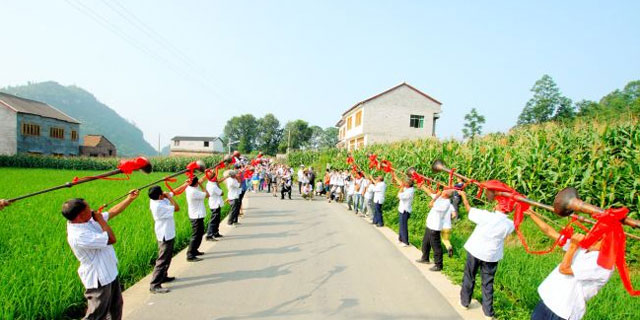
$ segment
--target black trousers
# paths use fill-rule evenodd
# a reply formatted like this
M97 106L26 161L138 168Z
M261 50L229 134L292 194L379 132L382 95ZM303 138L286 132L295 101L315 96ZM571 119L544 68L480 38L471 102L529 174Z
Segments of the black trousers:
M406 244L409 244L408 233L408 221L410 217L410 213L406 211L401 213L400 212L399 227L399 241Z
M291 199L291 195L292 189L291 187L287 187L283 186L281 190L281 199L283 199L285 198L285 194L288 194L288 198Z
M203 217L198 219L190 219L192 228L192 233L187 253L187 258L192 258L196 257L196 252L197 254L199 248L202 241L202 238L204 234L204 221Z
M462 287L460 292L461 304L465 306L469 306L475 283L477 273L479 269L481 273L482 287L482 306L485 316L494 316L493 301L493 287L495 274L498 266L498 262L489 262L483 261L475 257L467 251L467 258L464 271Z
M302 182L298 182L299 191L300 195L301 193Z
M434 255L434 260L435 266L442 268L443 266L443 251L441 241L441 231L437 231L426 228L425 231L422 242L422 260L429 260L430 251L433 249Z
M240 200L238 199L231 199L233 200L229 200L230 208L230 216L228 219L228 224L231 225L238 222L238 218L240 210Z
M123 301L121 288L118 277L115 280L108 284L91 289L86 289L84 295L88 304L86 313L83 319L94 320L110 318L110 319L117 320L122 319Z
M382 212L382 204L378 203L374 203L374 210L375 210L372 223L379 226L384 226L384 224Z
M208 225L207 232L207 237L210 238L215 237L213 236L219 235L219 228L221 217L221 207L219 207L215 209L210 209L211 213L211 218Z
M534 309L532 314L531 316L531 320L567 320L565 319L560 317L547 307L545 303L541 300Z
M150 285L152 289L161 287L161 283L167 276L168 271L172 259L174 243L175 238L170 240L158 241L158 257L155 264L154 270L152 274L152 279Z

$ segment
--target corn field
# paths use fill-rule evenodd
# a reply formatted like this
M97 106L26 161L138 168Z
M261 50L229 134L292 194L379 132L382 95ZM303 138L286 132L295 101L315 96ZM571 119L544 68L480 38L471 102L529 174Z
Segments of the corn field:
M557 192L566 187L575 187L583 200L602 207L625 206L630 209L630 217L638 219L640 180L640 130L637 119L626 119L605 123L578 122L568 125L552 123L515 129L506 134L491 134L473 141L463 142L453 140L441 141L433 139L372 146L353 152L356 163L363 169L368 169L367 153L376 153L379 160L389 159L397 170L414 166L418 172L446 183L448 178L446 173L431 173L431 163L436 159L442 159L447 166L466 176L479 180L500 179L531 199L551 205ZM528 255L514 236L506 241L505 258L501 261L496 278L495 306L500 319L528 319L538 300L537 287L562 258L559 252L543 256ZM585 319L635 319L640 305L640 299L630 297L623 288L616 272L602 291L589 302ZM445 258L445 273L456 283L461 282L466 253L462 247L474 225L463 218L455 224L452 240L456 254L450 259ZM333 150L322 153L305 151L291 153L288 158L290 166L311 165L323 170L328 166L347 169L346 152ZM420 247L426 215L429 211L427 198L420 193L414 201L414 210L409 224L410 240L414 246ZM633 240L627 240L627 259L632 271L632 279L636 288L640 287L638 259L640 255L640 242ZM385 219L392 228L397 228L397 188L391 186L387 191L387 200L383 206ZM534 247L545 248L551 243L526 219L521 228ZM549 215L563 225L568 221ZM473 187L469 194L476 194ZM478 290L475 298L481 298ZM475 205L482 206L479 201Z

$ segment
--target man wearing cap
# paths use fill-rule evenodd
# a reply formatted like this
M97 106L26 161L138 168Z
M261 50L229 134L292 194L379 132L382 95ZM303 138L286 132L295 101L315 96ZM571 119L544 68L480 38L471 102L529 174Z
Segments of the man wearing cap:
M233 225L237 223L238 217L240 210L240 205L239 198L241 191L241 186L235 170L227 170L224 174L226 186L228 191L227 196L227 202L231 205L230 211L230 215L228 219L228 224Z
M464 270L462 287L460 294L462 308L469 308L477 274L480 268L482 283L482 308L486 319L493 319L494 314L493 301L493 284L499 261L503 258L504 244L505 238L515 230L513 221L508 218L508 214L514 210L516 203L513 199L502 196L495 196L494 199L498 202L493 212L470 207L465 191L457 191L461 196L469 218L476 226L464 246L467 251L467 258ZM482 183L482 187L487 190L487 198L492 199L489 195L494 190L506 190L510 188L500 181L493 180Z
M83 284L86 289L84 294L88 304L84 319L121 319L123 303L121 289L118 277L117 260L116 254L112 244L116 242L115 234L107 222L114 218L127 208L138 196L138 190L131 190L127 198L107 211L102 213L93 211L84 199L77 198L66 201L62 208L62 214L67 220L67 240L74 254L80 263L78 273Z

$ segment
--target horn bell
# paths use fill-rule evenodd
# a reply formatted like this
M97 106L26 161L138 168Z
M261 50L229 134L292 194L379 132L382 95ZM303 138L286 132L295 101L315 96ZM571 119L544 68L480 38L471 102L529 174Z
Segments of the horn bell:
M205 162L201 160L197 160L196 163L198 166L197 170L201 172L205 172L206 168L206 166Z
M434 173L440 172L445 170L444 169L446 168L443 161L439 159L436 159L432 164L431 168Z
M555 214L561 217L567 217L573 213L573 209L570 208L570 204L574 199L578 199L578 194L576 189L572 187L567 187L559 192L556 196L553 203L554 211Z

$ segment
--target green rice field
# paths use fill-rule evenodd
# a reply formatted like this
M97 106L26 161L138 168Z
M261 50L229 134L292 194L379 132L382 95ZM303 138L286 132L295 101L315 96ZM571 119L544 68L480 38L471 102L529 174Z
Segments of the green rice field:
M77 274L78 263L66 242L66 221L60 211L63 202L74 197L84 198L95 209L104 203L137 187L161 178L168 173L154 173L147 175L137 172L127 181L100 180L79 185L69 189L64 189L16 202L0 212L2 223L0 227L0 319L52 319L81 317L86 306L83 295L84 289ZM157 246L153 228L153 221L149 208L149 201L145 190L125 211L109 223L116 234L117 242L114 246L119 260L119 275L126 289L150 272L157 255ZM105 171L80 171L43 169L0 168L0 198L9 198L70 181L76 176L94 175ZM182 210L176 214L176 252L187 246L190 233L190 228L184 195L177 198ZM228 204L223 209L223 215L228 211ZM182 177L173 185L178 185Z

